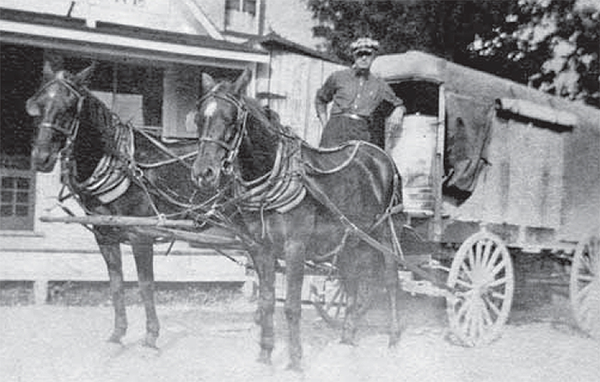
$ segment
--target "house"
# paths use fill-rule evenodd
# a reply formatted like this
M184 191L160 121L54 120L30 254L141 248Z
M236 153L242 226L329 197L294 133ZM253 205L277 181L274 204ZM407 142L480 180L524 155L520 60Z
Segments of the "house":
M198 0L96 0L78 1L56 0L3 0L0 10L0 63L1 71L0 171L2 196L0 210L0 256L3 264L12 265L0 267L0 280L20 277L18 273L34 267L47 279L54 277L51 268L62 261L52 261L58 256L68 256L71 261L80 261L81 254L99 253L91 234L81 226L39 222L40 215L64 214L57 206L57 196L61 188L59 166L50 174L35 173L30 166L30 144L34 131L33 121L25 112L25 102L40 86L43 62L50 61L55 67L77 72L94 62L96 66L89 88L125 121L160 131L163 137L194 137L197 132L186 130L185 117L195 106L200 89L201 72L209 73L216 79L234 79L246 68L252 68L255 77L249 91L275 110L281 107L281 120L315 143L318 137L309 127L316 119L312 103L314 92L326 75L340 65L311 48L291 41L271 31L277 24L277 6L299 7L295 1L245 0L204 1ZM191 247L185 243L177 243L170 253L186 256L205 251ZM75 203L67 201L67 206L77 213L82 213ZM197 275L192 272L186 278L210 278L210 274ZM35 264L26 262L33 257L38 260ZM157 265L157 279L162 278ZM97 268L103 271L104 266L98 263ZM101 256L93 256L100 263ZM71 263L80 272L85 272Z

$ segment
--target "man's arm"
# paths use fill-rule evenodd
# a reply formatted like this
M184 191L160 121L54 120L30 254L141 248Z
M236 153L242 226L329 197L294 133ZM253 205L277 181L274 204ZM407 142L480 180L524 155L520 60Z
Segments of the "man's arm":
M317 91L315 99L315 107L318 119L324 128L328 120L327 110L327 106L333 99L335 92L335 79L332 73L327 79L321 88Z
M385 82L383 82L384 86L384 100L388 102L394 106L394 109L391 113L388 118L388 122L395 126L400 126L406 111L403 100L396 96L392 88Z
M323 128L325 126L327 122L327 105L322 103L317 100L315 104L317 115L318 118Z

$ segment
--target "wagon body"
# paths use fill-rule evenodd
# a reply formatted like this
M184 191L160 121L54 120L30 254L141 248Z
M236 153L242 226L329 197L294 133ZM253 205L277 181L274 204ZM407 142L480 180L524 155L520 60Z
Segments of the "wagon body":
M583 234L600 226L600 110L550 95L514 82L456 64L422 52L411 51L406 53L380 56L374 61L373 70L385 79L405 102L408 110L402 127L386 126L384 136L387 151L394 157L403 177L405 206L414 226L431 241L442 243L460 243L483 227L500 236L507 246L520 248L529 252L538 252L542 250L571 251Z

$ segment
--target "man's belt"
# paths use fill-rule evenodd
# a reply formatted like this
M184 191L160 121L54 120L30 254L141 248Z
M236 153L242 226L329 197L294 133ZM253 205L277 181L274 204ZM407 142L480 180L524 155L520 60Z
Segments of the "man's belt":
M336 116L340 116L347 117L351 119L364 121L368 122L368 118L367 117L356 114L350 113L342 113L334 115Z

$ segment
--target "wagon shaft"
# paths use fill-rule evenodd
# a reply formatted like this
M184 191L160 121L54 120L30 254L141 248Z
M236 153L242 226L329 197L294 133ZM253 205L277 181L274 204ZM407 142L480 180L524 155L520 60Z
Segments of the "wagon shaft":
M181 228L194 228L196 223L191 220L170 220L151 217L116 216L103 215L95 215L91 216L79 216L57 217L44 216L40 217L40 221L45 222L59 222L69 224L73 223L80 224L86 224L102 226L149 226Z
M109 226L130 227L134 228L141 233L151 236L185 241L191 243L212 247L222 250L229 250L233 249L242 250L245 248L241 240L232 235L217 235L203 232L191 231L197 227L197 223L191 220L172 220L147 217L114 216L100 215L95 215L93 216L81 216L53 217L43 216L39 219L44 222L57 222L69 224L86 224L98 226Z

